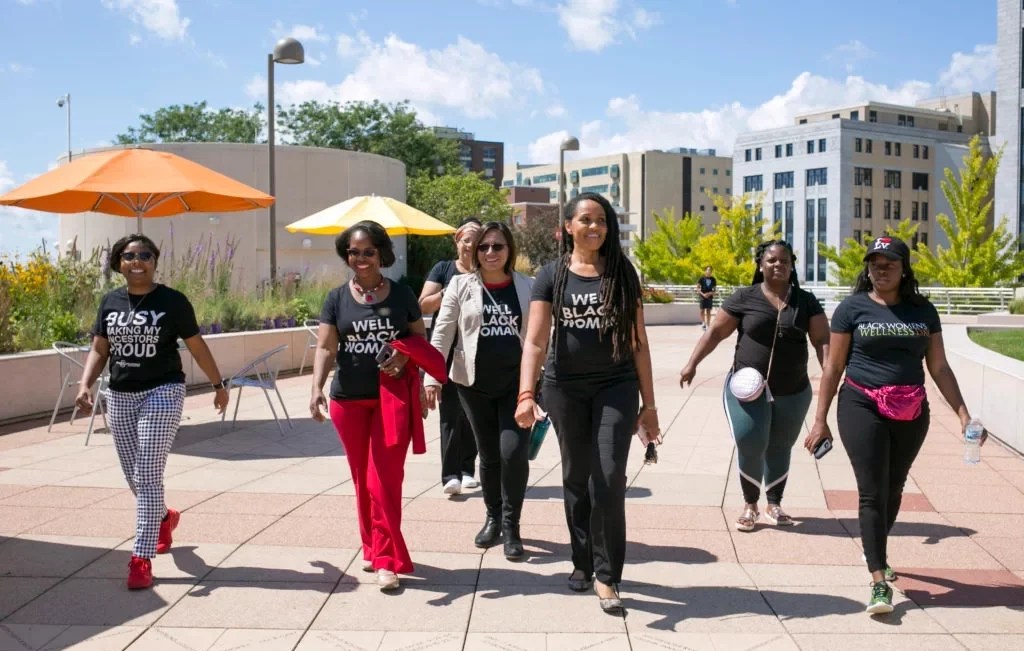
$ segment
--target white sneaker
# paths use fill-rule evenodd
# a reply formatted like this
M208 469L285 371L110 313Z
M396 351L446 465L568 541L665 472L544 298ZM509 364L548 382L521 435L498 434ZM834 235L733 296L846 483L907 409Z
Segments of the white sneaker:
M457 478L452 478L445 483L443 490L444 493L448 495L457 495L461 493L462 489L462 482Z
M471 475L463 474L461 481L461 485L462 489L474 489L479 487L480 485L479 481L477 480Z
M397 590L400 586L399 577L392 571L385 569L379 569L377 572L377 582L378 586L381 591L390 591Z

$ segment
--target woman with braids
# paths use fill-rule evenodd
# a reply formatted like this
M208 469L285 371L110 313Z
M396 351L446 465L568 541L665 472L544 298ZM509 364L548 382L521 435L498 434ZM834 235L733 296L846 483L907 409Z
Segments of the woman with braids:
M871 596L866 609L870 614L884 614L893 611L891 582L896 577L887 560L887 538L899 512L904 484L929 428L930 411L924 387L924 363L945 400L957 414L964 429L971 418L955 377L946 359L939 316L934 306L919 293L907 245L897 238L887 236L876 238L869 248L852 294L841 302L832 318L830 352L821 378L814 424L804 446L811 451L824 439L832 439L826 417L845 369L845 383L838 391L837 417L839 433L856 477L859 495L859 521L864 555L871 577Z
M763 481L767 499L765 519L778 526L791 526L794 520L782 510L781 505L790 465L791 450L798 437L812 398L812 391L808 375L808 336L816 350L819 363L823 364L828 352L829 337L828 322L822 307L814 295L800 288L795 271L796 258L790 244L780 239L759 244L755 256L755 271L751 286L739 289L724 301L711 327L699 341L680 374L680 387L693 381L698 364L725 339L738 331L734 360L726 380L723 395L724 408L735 441L740 482L745 503L743 512L734 525L738 531L751 532L760 516L758 504ZM758 372L744 371L736 379L746 376L762 379L761 390L746 390L733 379L737 372L749 368Z
M661 438L655 402L650 354L645 327L638 275L620 247L617 215L607 199L596 193L584 193L571 200L565 209L560 258L542 268L534 283L520 373L516 420L521 427L530 427L539 415L534 389L548 345L554 319L553 339L544 365L543 400L558 436L562 464L564 504L570 538L574 570L567 581L571 590L584 592L593 584L603 611L615 613L623 608L617 591L624 563L626 541L625 518L626 463L634 431L644 446Z

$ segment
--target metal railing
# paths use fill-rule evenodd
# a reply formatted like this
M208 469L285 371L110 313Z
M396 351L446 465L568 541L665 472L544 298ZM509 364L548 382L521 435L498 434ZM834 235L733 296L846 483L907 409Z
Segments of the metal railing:
M971 288L923 287L921 290L942 314L976 314L1007 310L1010 302L1014 299L1015 290L1011 287ZM827 310L834 309L850 292L850 288L815 284L800 285L814 294ZM690 303L699 302L695 285L673 285L651 284L650 287L665 291L673 295L675 302ZM715 300L716 307L736 290L736 286L719 286Z

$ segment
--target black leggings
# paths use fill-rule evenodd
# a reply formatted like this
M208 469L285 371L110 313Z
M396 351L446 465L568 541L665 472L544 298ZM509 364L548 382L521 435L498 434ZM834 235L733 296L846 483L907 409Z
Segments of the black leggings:
M441 389L440 403L438 407L440 430L440 437L442 480L443 484L454 478L459 480L464 475L474 476L477 451L473 435L458 396L457 385L453 382L446 382Z
M638 382L635 378L604 386L543 384L543 400L559 440L563 475L563 498L571 545L574 568L607 584L618 584L621 580L626 544L625 510L626 466L639 406Z
M458 395L475 438L480 460L480 481L488 516L506 523L519 524L529 473L528 447L529 439L529 430L521 428L515 423L516 395L517 384L513 384L506 390L497 395L475 390L470 387L458 386Z
M844 384L839 392L837 412L839 434L855 472L859 495L859 521L863 548L869 572L882 571L887 565L887 538L899 512L903 490L910 469L923 444L930 422L928 401L923 404L921 415L913 421L895 421L880 416L874 402L858 390Z

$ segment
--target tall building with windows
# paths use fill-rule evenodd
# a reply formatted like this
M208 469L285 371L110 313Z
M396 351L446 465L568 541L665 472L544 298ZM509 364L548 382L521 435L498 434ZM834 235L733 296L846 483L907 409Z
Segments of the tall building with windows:
M466 171L479 172L492 181L497 188L500 184L504 173L503 161L504 157L504 144L500 142L476 140L473 133L462 131L456 128L448 127L432 127L432 132L439 138L458 140L460 149L459 154L461 163Z
M925 102L913 107L870 102L860 105L797 116L795 125L745 134L737 138L733 158L733 193L761 193L765 218L779 225L783 237L793 245L798 258L798 273L803 283L828 281L827 261L816 252L819 243L840 247L846 238L860 239L881 233L896 221L909 220L919 223L916 240L931 246L942 242L943 234L936 226L934 214L951 211L938 185L946 168L959 169L971 135L979 132L986 140L994 127L994 93L973 94Z
M999 144L1004 147L995 185L995 214L998 219L1006 217L1010 230L1017 236L1024 235L1024 144L1024 76L1024 11L1023 0L997 0L997 109L1000 121L998 135Z
M665 151L658 150L613 154L565 162L566 201L583 192L596 192L606 197L619 212L625 246L631 246L630 232L641 238L654 226L654 213L661 214L671 208L678 218L688 213L700 215L707 227L718 223L718 215L707 193L728 194L732 191L732 159L716 155L715 150L700 150L689 148L676 148ZM542 187L548 189L551 202L557 202L558 182L558 167L556 163L539 165L517 164L515 171L507 174L502 183L503 187L523 186Z

